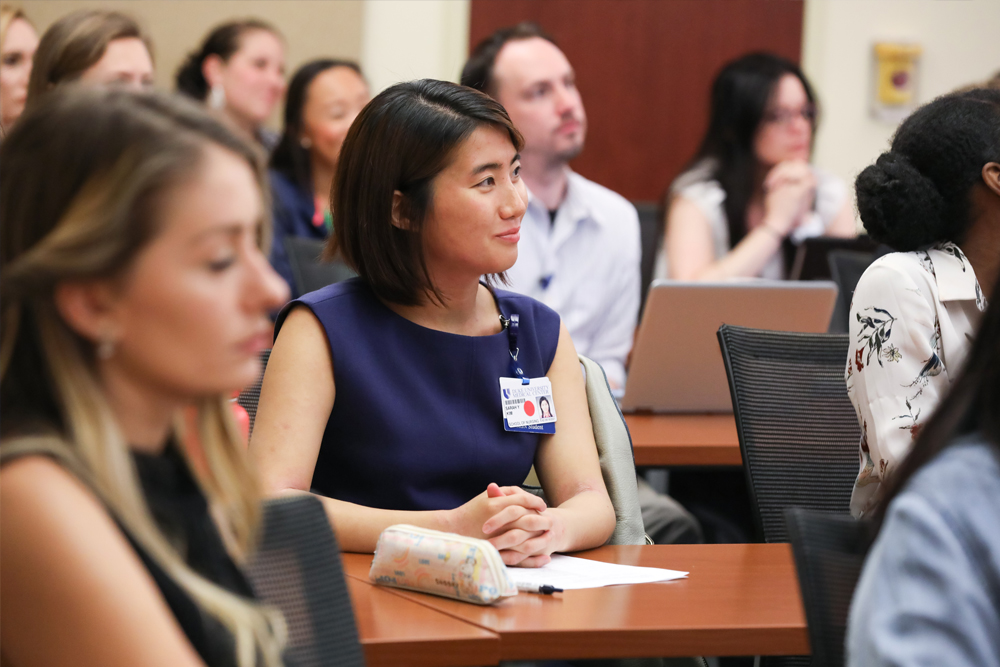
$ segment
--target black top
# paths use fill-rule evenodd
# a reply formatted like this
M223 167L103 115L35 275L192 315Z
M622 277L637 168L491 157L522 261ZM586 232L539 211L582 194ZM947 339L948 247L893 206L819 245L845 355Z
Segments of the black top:
M198 574L230 591L245 597L254 597L250 586L227 552L209 512L207 503L181 455L170 445L158 457L133 451L133 455L148 505L158 526L188 565ZM131 537L126 534L149 571L182 629L204 662L210 667L236 665L234 642L230 633L219 621L199 608L183 589L160 568Z

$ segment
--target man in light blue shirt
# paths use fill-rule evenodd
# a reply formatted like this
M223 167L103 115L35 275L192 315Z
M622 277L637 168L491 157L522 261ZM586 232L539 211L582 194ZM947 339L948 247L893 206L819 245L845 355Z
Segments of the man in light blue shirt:
M571 171L567 164L583 150L588 123L573 69L564 54L536 25L526 24L499 31L476 50L463 72L462 84L481 89L502 103L526 141L521 153L521 175L529 191L528 210L523 218L517 263L507 272L513 290L526 294L555 309L564 321L578 351L601 364L614 391L623 392L625 379L625 362L632 345L640 303L640 230L636 208L621 196Z

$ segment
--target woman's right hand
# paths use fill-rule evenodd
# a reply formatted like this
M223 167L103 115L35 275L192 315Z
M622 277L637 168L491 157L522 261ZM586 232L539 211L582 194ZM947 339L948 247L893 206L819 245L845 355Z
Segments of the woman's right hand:
M500 487L492 482L485 491L464 504L450 511L449 522L452 532L471 537L485 539L495 536L502 527L526 515L542 512L547 508L545 501L519 487ZM484 531L484 526L490 519L503 513L499 525L493 526L489 534Z
M764 218L762 224L784 237L788 235L804 218L807 211L811 208L815 194L816 180L810 165L804 161L783 161L771 169L764 181L765 196L764 201Z

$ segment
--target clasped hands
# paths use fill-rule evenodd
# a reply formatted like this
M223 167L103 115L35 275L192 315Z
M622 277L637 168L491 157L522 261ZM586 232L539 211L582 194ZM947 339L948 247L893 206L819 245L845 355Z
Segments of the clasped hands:
M557 508L548 508L544 500L516 486L499 487L496 483L490 483L485 491L453 511L453 531L465 535L489 540L498 550L505 563L510 566L539 567L549 562L551 553L555 552L566 528Z

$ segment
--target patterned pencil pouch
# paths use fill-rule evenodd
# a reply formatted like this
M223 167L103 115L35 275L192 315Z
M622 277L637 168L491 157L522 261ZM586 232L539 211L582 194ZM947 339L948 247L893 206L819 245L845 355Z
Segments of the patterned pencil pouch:
M483 605L493 603L505 597L516 595L517 591L496 548L489 541L402 524L387 527L380 535L369 577L374 583L444 596Z

